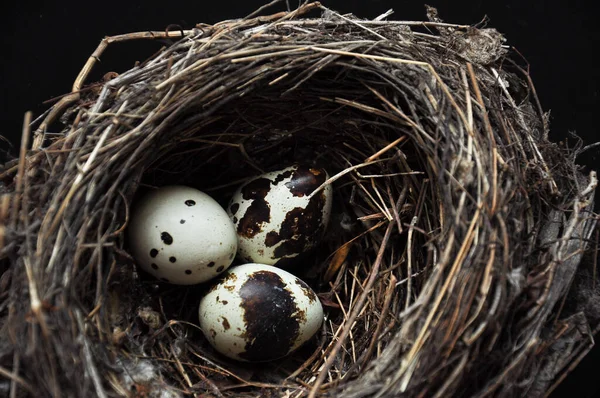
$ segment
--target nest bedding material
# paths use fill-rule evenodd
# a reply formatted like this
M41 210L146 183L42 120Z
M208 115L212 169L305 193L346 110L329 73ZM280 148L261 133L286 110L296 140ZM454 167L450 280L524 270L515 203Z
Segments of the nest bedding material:
M580 305L598 291L580 280L591 271L580 264L596 225L592 209L596 175L582 176L574 162L577 152L548 142L548 125L532 84L496 30L442 23L432 8L427 22L364 20L309 3L293 11L199 26L191 31L133 34L104 39L67 95L39 120L25 123L23 150L34 126L33 147L1 172L5 186L0 215L3 219L0 309L0 391L19 396L178 396L185 393L206 396L454 396L544 396L593 343L591 328L598 324L597 309ZM335 190L333 222L320 249L307 255L301 274L318 293L328 312L320 335L296 354L275 363L250 366L229 361L212 352L194 324L202 287L182 288L159 283L138 272L123 239L130 207L139 191L166 184L187 184L208 192L224 204L238 183L251 176L295 161L326 167ZM153 37L178 37L182 39L124 74L110 74L102 84L82 86L89 71L110 42ZM45 135L59 116L64 126L61 137ZM313 10L322 10L319 18L303 17Z

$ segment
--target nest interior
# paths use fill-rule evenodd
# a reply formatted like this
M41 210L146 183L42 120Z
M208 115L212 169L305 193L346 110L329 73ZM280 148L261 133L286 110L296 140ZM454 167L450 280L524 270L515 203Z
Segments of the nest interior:
M548 142L548 121L537 100L531 80L495 29L442 23L432 8L424 22L391 21L386 14L372 21L339 14L314 2L292 11L198 26L190 31L134 34L104 39L76 81L73 90L38 120L25 122L22 157L3 169L0 323L0 391L15 396L178 396L185 393L206 396L433 396L544 396L589 347L599 319L594 271L579 264L586 251L593 250L595 172L584 176L574 162L578 151ZM315 289L327 312L319 335L292 356L271 363L246 365L216 355L197 328L197 308L204 286L183 287L160 283L137 270L124 238L130 208L138 192L167 184L184 184L206 191L225 207L234 189L247 178L296 162L325 167L335 191L332 220L320 247L304 256L296 272ZM130 70L89 86L82 86L89 71L110 42L182 35L182 39ZM60 135L45 134L59 118L64 127ZM34 126L33 149L26 151L30 128ZM317 9L320 17L306 16Z

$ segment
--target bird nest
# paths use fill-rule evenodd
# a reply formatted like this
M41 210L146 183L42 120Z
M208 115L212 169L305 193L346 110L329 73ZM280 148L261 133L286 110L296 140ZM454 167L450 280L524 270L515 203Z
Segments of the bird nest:
M431 8L426 22L388 21L389 13L370 21L338 13L311 2L291 11L265 15L263 9L248 17L182 31L145 32L105 38L86 64L71 91L36 121L26 117L20 157L3 168L0 316L0 392L14 396L136 396L165 397L192 394L209 397L254 396L416 397L475 396L540 396L551 390L592 344L592 329L600 321L594 272L580 260L599 246L592 240L596 217L592 212L596 174L583 175L575 162L578 150L548 142L548 123L522 62L495 29L442 23ZM138 271L124 239L131 204L139 189L177 183L198 188L225 205L240 182L261 173L288 166L294 161L326 168L334 192L332 219L321 245L304 257L300 275L317 293L325 309L325 320L316 337L292 355L277 361L250 365L229 360L214 352L198 328L197 309L204 286L173 286ZM122 74L108 73L102 82L83 85L91 69L111 42L156 38L178 38L173 44ZM48 133L60 124L61 134Z

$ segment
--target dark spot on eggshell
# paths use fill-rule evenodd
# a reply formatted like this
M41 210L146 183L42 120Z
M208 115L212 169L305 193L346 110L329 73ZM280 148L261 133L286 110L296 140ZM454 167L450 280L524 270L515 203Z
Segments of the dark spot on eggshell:
M279 185L277 184L285 179L288 178L292 175L292 170L288 170L284 172L277 175L273 182L273 185Z
M311 304L315 302L317 299L317 297L313 290L303 281L298 278L296 278L295 283L302 289L303 293L308 299Z
M277 273L267 271L257 271L250 274L239 290L239 294L242 300L240 305L244 312L245 331L243 335L246 342L245 352L238 354L241 358L250 361L266 361L276 359L285 356L293 346L300 332L299 311L293 296L286 288L286 284Z
M228 301L227 300L224 300L221 302L223 305L227 305L228 303Z
M239 203L233 203L230 207L231 214L234 215L236 214L239 209L240 206Z
M209 330L211 335L213 339L216 337L217 332L212 328Z
M153 258L155 258L158 254L159 253L157 249L153 248L150 252L150 256Z
M302 324L306 324L307 320L306 313L306 311L302 310L298 310L294 315L298 322Z
M283 242L273 250L275 259L298 254L309 249L314 246L324 231L323 214L323 209L325 205L325 195L322 193L313 197L305 208L297 207L291 210L287 213L278 233L272 232L269 243L274 242L278 240Z
M181 219L180 222L180 224L184 224L186 221L187 220Z
M326 174L325 170L317 168L313 168L303 165L299 165L293 172L291 180L285 184L293 195L297 197L301 197L312 194L311 193L326 181Z
M263 224L270 222L270 205L264 200L271 188L271 181L265 178L257 178L244 186L241 191L243 199L252 201L237 225L238 234L245 237L250 238L261 232Z
M161 240L167 245L171 245L173 242L173 237L167 232L161 232Z
M223 271L225 267L222 265L223 266L219 266L216 270L217 272L221 272Z
M169 256L169 260L171 263L175 263L176 261L176 257L172 256L170 258Z
M222 323L224 330L228 330L230 329L230 325L227 319L223 317Z
M232 220L233 223L236 224L237 224L239 220L238 219L238 218L234 216Z
M235 283L236 279L237 281L237 276L233 273L227 273L223 275L222 275L214 281L209 290L208 293L215 291L220 285L229 282ZM227 290L232 291L236 287L232 286L224 286Z
M235 290L235 286L233 285L229 285L231 286L224 286L225 289L231 292L233 292Z
M207 267L212 268L210 267L214 267L215 263L216 262L212 261L208 263Z
M234 258L235 255L236 254L232 252L229 257L230 261L231 260Z
M196 203L195 201L190 199L191 200L187 200L186 199L185 204L190 207L195 205Z
M192 271L188 269L189 270L185 270L185 274L189 275L192 274Z
M272 247L279 243L281 241L281 237L277 232L273 231L269 231L266 236L265 241L265 245L268 247Z
M153 263L152 262L151 266L154 270L158 270L158 268L159 268L157 264Z

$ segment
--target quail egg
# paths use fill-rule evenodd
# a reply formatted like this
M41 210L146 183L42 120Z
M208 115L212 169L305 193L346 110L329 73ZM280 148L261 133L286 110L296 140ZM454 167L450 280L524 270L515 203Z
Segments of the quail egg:
M323 320L323 309L317 296L307 284L295 276L279 268L267 265L251 263L233 267L218 280L201 300L199 307L199 325L210 344L219 352L228 357L239 361L258 362L273 360L286 356L311 338L319 329Z
M227 269L234 259L237 249L237 237L234 227L225 210L210 196L194 188L183 186L167 186L148 193L133 205L128 230L128 241L133 255L140 267L157 278L175 284L187 285L200 283L212 279Z
M332 202L332 189L330 184L311 197L310 195L327 180L328 176L325 170L304 165L295 165L281 170L263 174L242 185L234 194L228 208L228 213L235 225L238 237L238 256L245 261L274 265L282 260L292 258L314 247L322 236L330 217Z

